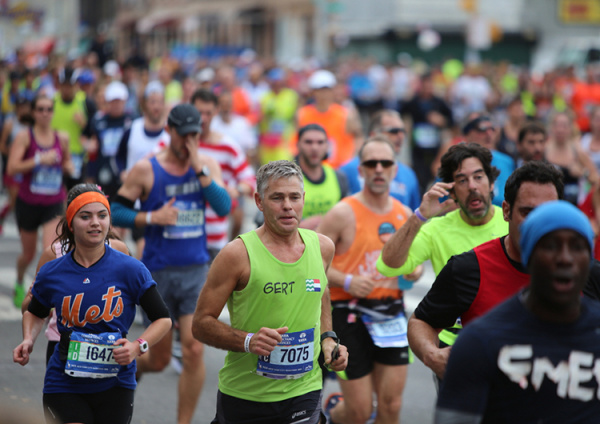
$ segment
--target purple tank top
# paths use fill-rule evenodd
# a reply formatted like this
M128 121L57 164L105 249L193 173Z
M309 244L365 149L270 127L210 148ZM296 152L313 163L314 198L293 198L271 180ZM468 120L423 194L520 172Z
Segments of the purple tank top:
M38 165L28 173L23 174L23 180L20 186L18 195L20 199L27 203L35 205L49 205L64 201L66 197L66 192L62 182L62 150L59 137L55 132L55 141L53 146L49 148L44 148L39 146L34 136L32 128L30 131L30 144L25 154L24 159L28 159L34 157L37 151L42 152L54 149L58 150L60 161L55 165L50 166L44 165Z

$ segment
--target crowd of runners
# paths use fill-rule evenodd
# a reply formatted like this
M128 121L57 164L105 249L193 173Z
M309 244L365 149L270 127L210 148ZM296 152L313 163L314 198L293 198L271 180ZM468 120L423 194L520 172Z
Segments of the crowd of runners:
M129 423L134 415L135 388L146 372L159 372L172 363L179 367L177 423L191 423L207 372L203 359L204 343L228 351L215 393L214 423L398 423L403 406L402 396L413 354L432 370L438 388L437 423L519 422L593 423L600 412L597 329L600 316L600 270L595 242L600 228L600 67L555 69L539 76L510 63L463 63L455 59L428 66L403 53L395 63L382 64L368 58L351 57L326 65L311 58L284 65L250 54L201 59L192 64L169 55L113 60L94 51L72 60L55 54L34 63L22 49L0 63L0 147L6 204L0 206L0 237L4 220L14 212L22 245L16 264L13 304L23 310L23 342L13 351L14 362L25 365L48 316L47 370L42 393L47 423ZM411 317L406 314L402 295L420 279L425 261L431 261L436 281ZM137 341L127 337L138 306L142 307L145 330ZM322 389L328 377L337 378L341 391L323 399ZM30 267L37 256L40 228L43 251L32 282ZM241 234L249 210L258 228ZM218 321L223 308L229 308L230 324Z

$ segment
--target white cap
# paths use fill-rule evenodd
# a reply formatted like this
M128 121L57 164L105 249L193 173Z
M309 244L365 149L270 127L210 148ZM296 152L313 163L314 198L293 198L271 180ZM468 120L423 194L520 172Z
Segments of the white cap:
M115 78L119 76L120 72L120 68L119 64L115 61L113 60L109 60L104 64L103 71L106 75L112 78Z
M211 68L208 67L203 69L196 74L196 78L198 82L202 83L204 82L208 82L212 81L215 77L215 71Z
M105 93L105 101L109 102L115 100L121 100L125 101L128 99L129 95L127 87L122 82L118 81L113 81L106 86Z
M334 75L330 71L321 69L316 71L309 77L308 81L308 85L310 89L333 88L336 84L336 79Z
M162 84L158 80L154 80L154 81L149 82L145 88L144 93L144 97L146 98L153 94L157 93L158 94L164 95L164 88Z

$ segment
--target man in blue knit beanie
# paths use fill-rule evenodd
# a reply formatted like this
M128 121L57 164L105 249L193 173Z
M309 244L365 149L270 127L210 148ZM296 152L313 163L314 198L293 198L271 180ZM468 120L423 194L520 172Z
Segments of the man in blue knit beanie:
M529 422L595 423L600 413L599 379L600 357L600 303L581 296L592 262L593 235L590 223L580 210L563 200L543 204L530 213L520 228L521 257L531 276L530 286L471 324L463 330L452 350L437 405L435 423Z

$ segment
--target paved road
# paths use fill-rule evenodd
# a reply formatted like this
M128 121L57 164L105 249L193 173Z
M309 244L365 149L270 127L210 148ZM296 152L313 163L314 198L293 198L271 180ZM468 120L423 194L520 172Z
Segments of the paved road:
M46 342L43 336L38 339L30 363L24 368L12 362L12 349L21 341L20 312L12 304L12 289L15 279L14 263L20 250L20 245L14 220L11 216L4 226L4 232L0 239L0 333L2 340L0 347L0 411L5 411L7 402L11 407L26 409L36 417L33 422L43 422L41 415L41 401L42 387L45 368L45 348ZM145 374L136 392L133 424L175 423L176 411L177 373L170 367L160 374ZM418 359L410 366L402 411L402 422L409 424L428 424L432 422L432 413L435 400L435 391L431 374ZM222 366L225 353L216 349L207 347L205 351L205 358L207 371L203 393L194 418L194 423L209 423L214 416L216 394L218 379L218 371ZM429 266L424 276L406 296L407 309L411 312L432 283L433 275ZM325 388L326 394L340 389L338 383L329 380ZM131 335L136 338L143 330L137 323L131 330ZM33 266L29 273L28 282L33 276ZM4 204L5 198L0 195L0 205Z

